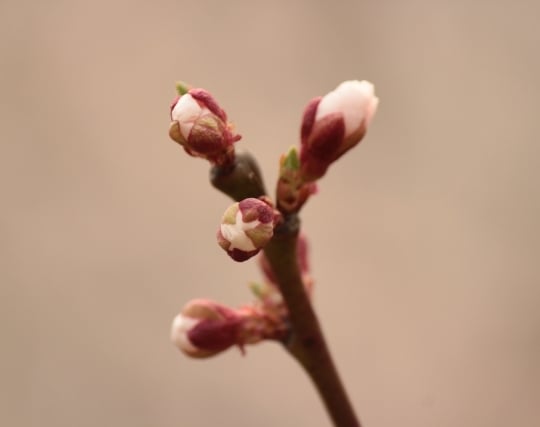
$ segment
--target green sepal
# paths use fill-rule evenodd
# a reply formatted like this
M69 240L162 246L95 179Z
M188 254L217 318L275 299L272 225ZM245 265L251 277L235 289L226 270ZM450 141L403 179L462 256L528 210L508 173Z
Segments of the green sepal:
M286 153L282 159L282 165L281 163L282 170L291 170L295 171L300 169L300 163L297 150L296 147L291 147L288 152Z
M176 82L175 87L177 92L180 96L184 95L189 92L190 87L191 86L186 83L181 81L177 81L179 82Z
M249 283L249 285L251 291L257 299L262 300L264 299L267 292L266 287L265 285L259 283L253 282Z

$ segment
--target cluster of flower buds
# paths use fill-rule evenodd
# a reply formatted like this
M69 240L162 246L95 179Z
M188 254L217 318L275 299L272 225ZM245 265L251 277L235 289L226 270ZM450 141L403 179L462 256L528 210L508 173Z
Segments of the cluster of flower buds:
M242 262L257 254L272 238L274 228L279 218L279 214L273 207L267 198L258 199L252 198L247 198L230 206L224 213L217 235L218 244L228 253L230 257L236 261Z
M170 137L181 145L189 155L206 159L215 164L226 164L234 161L234 143L242 137L233 132L232 126L227 120L227 115L210 93L203 89L193 88L189 89L179 84L178 89L180 94L171 105L171 123L169 131Z
M359 143L363 137L377 109L378 99L374 93L374 86L368 81L344 81L335 90L322 97L318 97L309 102L304 112L301 130L301 176L307 182L315 181L323 176L331 164L347 151Z
M282 337L286 329L283 311L276 310L277 307L282 307L282 303L276 305L258 304L247 305L238 309L233 309L212 301L199 298L188 303L174 319L171 330L171 340L182 352L191 357L198 358L207 358L222 352L236 345L243 351L244 345L257 343L264 339L278 339Z
M280 172L277 186L276 209L267 196L252 198L266 193L256 165L253 160L235 154L234 145L241 137L234 132L225 112L207 91L178 86L179 95L171 107L171 123L169 133L172 139L182 145L188 154L206 159L213 163L214 176L212 182L216 187L240 202L235 203L226 210L217 233L217 242L234 261L244 261L256 255L272 239L275 227L286 217L299 211L309 197L316 192L316 181L322 177L333 162L361 141L377 109L378 101L372 84L366 81L346 81L325 96L313 99L306 107L302 120L300 156L294 147L280 158ZM202 358L214 355L234 346L241 347L267 339L284 339L288 332L288 315L278 281L269 261L263 252L258 261L266 280L263 285L253 284L252 289L257 298L254 303L235 309L204 299L194 300L187 304L173 321L171 336L173 343L188 356ZM296 259L307 294L311 295L313 283L308 263L308 247L304 235L297 238ZM246 184L246 189L234 189L240 184Z

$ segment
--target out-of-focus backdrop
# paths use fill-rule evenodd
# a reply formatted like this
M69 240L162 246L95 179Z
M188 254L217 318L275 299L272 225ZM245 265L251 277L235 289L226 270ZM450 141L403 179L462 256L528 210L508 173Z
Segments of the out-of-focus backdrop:
M215 243L214 232L229 200L209 187L206 162L188 157L167 136L175 80L181 79L212 91L244 137L237 145L258 155L270 189L276 180L278 155L298 141L300 116L307 101L347 79L373 80L382 103L365 141L332 167L303 213L304 228L311 238L317 309L348 390L366 427L540 426L540 326L539 149L540 3L536 1L271 1L47 1L3 0L0 4L0 277L1 310L0 425L37 427L154 426L329 426L329 421L307 377L276 343L249 348L245 358L235 350L205 362L186 359L169 342L169 323L185 302L194 297L209 297L235 306L250 300L246 284L260 277L254 263L234 264Z

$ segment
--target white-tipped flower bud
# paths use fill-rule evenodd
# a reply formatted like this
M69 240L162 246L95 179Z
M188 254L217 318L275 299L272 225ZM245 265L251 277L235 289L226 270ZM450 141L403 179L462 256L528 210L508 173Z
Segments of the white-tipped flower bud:
M240 135L235 135L232 131L232 127L227 121L227 116L210 93L202 89L190 89L175 99L171 107L171 122L169 134L172 139L182 145L187 153L193 156L205 158L213 163L219 164L231 160L233 151L233 144L240 139Z
M243 319L234 310L209 300L200 299L189 302L174 319L171 330L171 341L183 352L189 356L199 358L209 357L225 350L234 345L239 344L239 336Z
M345 81L334 90L323 97L319 97L312 100L305 109L303 119L301 131L302 146L301 155L301 171L303 178L307 181L313 181L323 176L331 163L360 142L364 135L376 111L379 100L375 95L373 84L367 81Z
M283 337L286 332L285 311L282 301L275 298L271 300L265 296L264 303L260 302L243 306L235 310L209 300L199 299L189 302L174 319L171 330L171 341L186 355L196 358L205 358L213 356L231 347L237 345L244 353L244 345L257 343L265 339L278 339Z
M225 212L222 219L221 225L217 233L217 239L220 246L236 261L245 261L258 253L269 241L272 237L276 219L276 215L272 206L261 200L253 198L249 198L241 201L230 206Z

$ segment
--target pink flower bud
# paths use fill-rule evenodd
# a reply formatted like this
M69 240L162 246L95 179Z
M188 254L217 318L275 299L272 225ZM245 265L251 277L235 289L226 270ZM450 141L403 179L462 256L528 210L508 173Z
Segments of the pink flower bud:
M236 261L245 261L258 253L269 241L272 237L274 227L277 217L272 206L261 200L253 198L248 198L232 205L226 210L223 216L221 225L217 233L218 244Z
M209 92L202 89L189 89L186 93L176 98L171 107L171 122L169 134L172 139L182 145L187 153L193 156L205 158L213 163L219 164L232 160L233 144L242 137L232 132L232 126L228 123L226 114Z
M257 343L265 339L282 339L287 332L286 311L281 299L266 297L263 302L259 301L239 308L235 310L209 300L199 299L189 302L174 319L171 330L171 340L182 352L191 357L200 358L211 357L237 344L244 353L244 345Z
M301 133L301 174L305 181L313 181L323 177L330 164L361 141L376 111L379 100L374 94L374 86L368 81L344 81L335 90L322 97L315 98L309 103L304 112Z
M200 299L189 302L178 316L174 319L171 330L171 341L183 352L189 356L199 358L209 357L225 350L234 345L239 344L239 336L242 326L242 319L234 310L209 300Z

